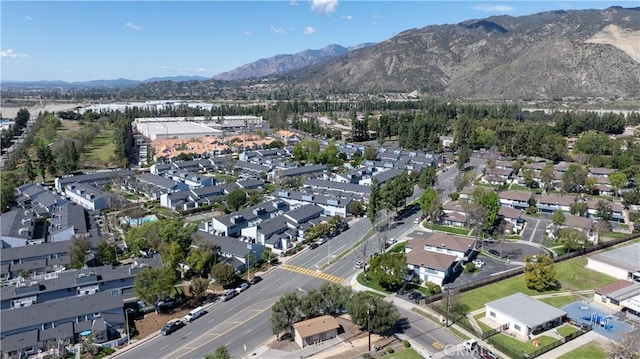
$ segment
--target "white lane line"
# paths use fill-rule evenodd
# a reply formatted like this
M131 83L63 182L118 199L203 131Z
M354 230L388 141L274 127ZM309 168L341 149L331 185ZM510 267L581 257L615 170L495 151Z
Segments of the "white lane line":
M168 344L166 345L165 345L162 347L158 349L161 351L169 346Z

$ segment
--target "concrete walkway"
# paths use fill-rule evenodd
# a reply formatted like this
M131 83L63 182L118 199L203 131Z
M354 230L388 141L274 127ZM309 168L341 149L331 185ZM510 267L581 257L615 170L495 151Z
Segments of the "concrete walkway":
M562 355L574 350L585 345L590 342L598 339L603 337L593 331L587 333L554 349L538 357L538 358L543 359L556 359Z

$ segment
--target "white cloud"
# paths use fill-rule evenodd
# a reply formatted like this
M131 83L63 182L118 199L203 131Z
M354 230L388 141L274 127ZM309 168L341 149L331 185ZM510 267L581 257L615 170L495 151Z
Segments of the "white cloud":
M492 5L484 4L482 5L477 5L472 7L472 9L483 12L490 13L511 13L515 10L514 7L507 5Z
M338 0L311 0L311 9L315 12L317 12L325 15L334 12L338 4Z
M28 20L32 20L32 18L28 15L27 15L24 17Z
M125 26L135 30L142 30L142 27L141 27L130 22L126 22Z
M284 34L286 33L284 29L280 27L276 27L272 25L271 24L270 28L272 31L278 34Z
M160 66L157 66L157 68L163 70L163 69L167 69L167 66L162 65L158 65Z
M201 67L199 69L198 67L195 71L195 72L200 73L204 73L209 72L209 70L205 68Z
M246 36L252 36L253 34L253 33L249 31L245 31L242 33Z
M372 24L377 24L379 20L383 18L383 16L381 15L375 14L371 16L371 20Z
M307 35L312 35L316 33L316 31L313 27L309 26L306 26L304 29L304 34Z
M0 57L19 58L27 58L30 56L27 54L21 53L17 53L15 52L11 49L6 49L8 50L4 50L0 51Z
M290 3L291 6L297 6L298 4L299 3L295 0L291 0Z
M353 19L354 18L350 15L344 15L346 16L342 16L342 18L349 21Z

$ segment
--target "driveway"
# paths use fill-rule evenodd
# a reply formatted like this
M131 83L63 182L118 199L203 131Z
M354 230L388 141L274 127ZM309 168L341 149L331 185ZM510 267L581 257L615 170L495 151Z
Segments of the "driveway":
M514 268L518 267L520 265L508 264L504 263L504 262L485 255L480 255L476 258L484 260L485 264L481 270L476 271L472 273L460 273L453 283L450 283L451 288L454 288L484 279L501 272Z
M497 250L501 255L502 258L511 262L524 262L526 256L530 256L538 254L547 254L544 249L533 243L517 242L502 241L500 242L484 242L484 249L485 252L491 249Z
M544 233L546 228L552 222L548 219L531 217L529 216L525 216L526 224L523 230L522 235L522 241L528 241L534 243L541 244L544 237Z

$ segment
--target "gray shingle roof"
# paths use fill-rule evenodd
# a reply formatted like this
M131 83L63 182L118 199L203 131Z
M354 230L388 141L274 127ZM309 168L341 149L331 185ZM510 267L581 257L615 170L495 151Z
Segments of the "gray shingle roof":
M487 308L494 309L526 325L530 328L534 328L537 326L564 316L568 313L545 303L532 298L522 293L517 293L485 304Z
M148 173L143 173L136 176L137 180L141 182L153 185L159 187L163 189L172 189L178 185L174 180L159 175Z
M310 218L314 218L319 216L324 213L324 208L311 204L305 204L296 209L289 211L283 215L298 224Z
M131 170L118 170L114 171L109 171L93 173L94 174L77 175L66 177L60 177L56 179L56 185L58 189L64 188L65 185L73 183L88 183L94 185L96 184L101 185L110 181L114 177L118 177L125 178L129 177L133 174Z
M315 188L333 189L338 190L344 192L356 193L365 195L369 195L371 190L370 186L365 186L357 184L351 183L343 183L334 181L315 179L308 179L303 185L308 186Z
M76 318L77 316L89 314L98 313L109 310L115 310L123 307L122 297L118 296L111 296L111 292L99 292L95 294L83 296L70 297L63 300L50 301L25 307L3 310L1 320L3 332L8 332L41 324L48 323L68 318Z

